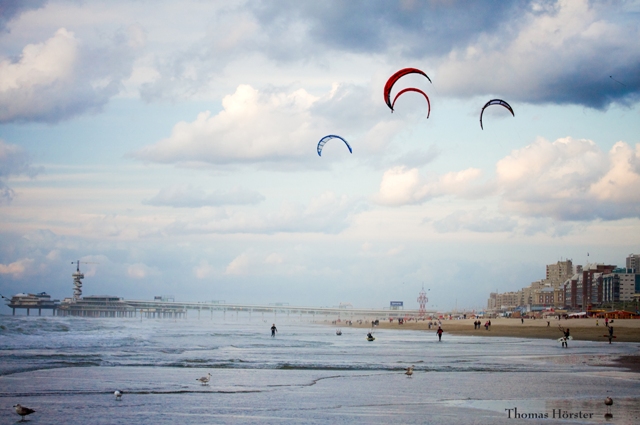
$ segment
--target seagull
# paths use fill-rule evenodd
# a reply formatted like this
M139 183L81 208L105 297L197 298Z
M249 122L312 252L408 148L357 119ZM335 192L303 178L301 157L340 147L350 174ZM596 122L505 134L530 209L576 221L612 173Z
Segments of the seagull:
M610 413L611 406L613 405L613 401L612 398L608 397L607 396L605 400L605 404L607 407L607 413Z
M122 391L118 390L117 389L114 393L116 401L117 400L121 400L123 393Z
M414 365L413 365L409 367L408 367L405 372L405 374L409 377L411 377L413 373L413 371Z
M36 411L32 409L27 407L22 406L19 404L17 404L13 406L15 409L16 413L22 417L21 421L25 421L24 417L30 414L35 412Z
M203 384L201 385L206 385L209 383L211 375L212 374L208 373L207 376L204 376L200 378L196 379L196 380L201 382Z

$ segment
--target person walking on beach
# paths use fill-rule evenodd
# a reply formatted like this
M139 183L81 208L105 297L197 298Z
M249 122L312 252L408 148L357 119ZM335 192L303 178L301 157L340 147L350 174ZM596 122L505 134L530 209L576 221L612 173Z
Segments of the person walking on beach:
M613 328L614 327L610 326L608 328L608 336L609 344L613 343L612 342L613 336Z
M524 324L524 318L521 318L521 323Z
M275 337L276 331L277 333L277 329L274 323L271 328L271 337Z
M568 342L570 335L570 331L568 327L566 330L562 327L559 326L559 328L564 335L562 339L562 347L567 348L568 348L568 345L567 340Z
M439 340L440 343L441 339L443 331L441 327L439 326L437 331L436 332L438 336Z

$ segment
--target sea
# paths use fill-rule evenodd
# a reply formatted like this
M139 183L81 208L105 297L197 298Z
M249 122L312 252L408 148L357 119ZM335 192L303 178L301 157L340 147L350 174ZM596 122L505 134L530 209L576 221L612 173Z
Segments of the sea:
M366 341L368 329L281 318L269 320L237 316L176 319L0 316L0 424L14 424L21 419L11 406L18 404L37 410L26 418L30 424L459 424L640 424L640 374L606 365L616 355L637 355L640 344L574 341L565 349L556 340L455 336L445 332L440 343L434 331L372 328L376 341ZM206 386L197 379L210 373L212 378ZM269 329L275 320L278 331L273 338ZM607 396L615 401L609 409L603 402ZM123 391L122 400L116 400L114 390ZM404 374L408 366L413 366L413 375ZM343 335L335 334L339 326Z

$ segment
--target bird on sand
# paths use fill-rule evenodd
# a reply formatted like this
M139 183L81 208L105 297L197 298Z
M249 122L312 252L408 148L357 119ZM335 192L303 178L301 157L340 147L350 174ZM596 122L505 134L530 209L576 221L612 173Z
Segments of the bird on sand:
M200 381L202 385L206 385L209 383L211 375L212 374L208 373L207 376L203 376L203 377L197 379L197 381Z
M613 404L613 402L612 398L608 397L606 397L605 401L605 405L607 406L607 410L608 412Z
M123 393L122 391L118 390L117 389L114 393L116 401L117 400L121 400Z
M22 417L21 421L25 421L24 417L35 412L36 411L32 409L24 406L19 405L21 404L17 404L13 406L15 409L16 413Z
M414 365L413 365L409 367L408 367L405 372L405 374L409 377L411 377L413 373L413 371Z

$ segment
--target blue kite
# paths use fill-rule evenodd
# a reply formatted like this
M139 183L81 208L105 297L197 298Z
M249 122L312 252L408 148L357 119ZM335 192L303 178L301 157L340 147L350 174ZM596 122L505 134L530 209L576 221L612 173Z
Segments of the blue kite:
M327 135L322 138L318 143L317 148L318 155L321 156L321 153L324 146L328 141L334 138L336 138L342 140L345 144L351 153L352 153L352 149L351 147L345 139L337 135Z

